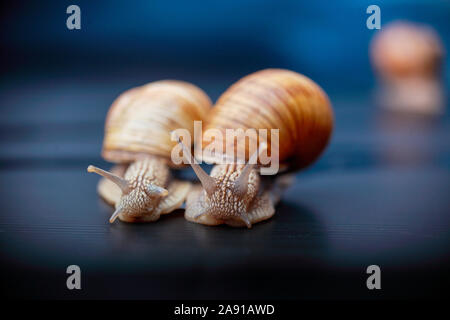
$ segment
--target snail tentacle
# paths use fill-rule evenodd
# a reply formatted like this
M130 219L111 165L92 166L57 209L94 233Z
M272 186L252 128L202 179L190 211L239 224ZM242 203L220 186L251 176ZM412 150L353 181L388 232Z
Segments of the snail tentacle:
M158 220L161 214L168 214L181 207L189 192L191 185L189 181L178 180L171 175L170 168L179 169L185 166L173 162L171 156L175 142L170 141L170 131L181 129L187 131L190 135L194 135L194 128L191 124L195 121L204 121L211 107L211 101L204 91L192 84L183 81L169 80L162 80L153 82L127 90L118 96L113 102L107 113L104 128L104 136L101 154L104 160L114 163L114 167L108 172L90 165L87 172L94 172L102 176L97 186L97 191L101 198L117 209L111 218L111 223L118 217L121 221L134 223L151 222Z
M195 173L199 179L208 196L211 196L217 188L216 181L210 176L195 162L193 157L190 151L184 144L179 137L175 131L171 133L172 135L180 145L183 151L183 154L189 162Z

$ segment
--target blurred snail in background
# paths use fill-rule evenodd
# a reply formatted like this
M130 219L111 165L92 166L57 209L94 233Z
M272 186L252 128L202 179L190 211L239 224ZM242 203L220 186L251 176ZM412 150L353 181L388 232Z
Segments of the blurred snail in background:
M88 172L94 172L102 176L97 189L100 196L109 204L114 205L116 209L110 219L111 224L118 216L121 221L132 222L150 222L159 219L160 215L172 212L183 204L191 186L190 182L176 180L171 175L169 167L176 167L170 158L172 147L177 144L170 139L170 132L178 128L184 128L193 133L194 120L204 120L211 106L211 101L203 91L194 85L185 82L168 80L155 82L126 91L115 100L108 112L105 124L105 133L102 154L104 159L118 164L109 172L103 170L93 166L88 167Z
M376 35L372 41L370 50L371 60L374 67L381 80L380 101L381 105L391 109L409 111L420 113L441 113L443 106L443 92L440 82L440 74L444 52L440 39L436 32L429 26L407 22L394 22L384 27Z
M247 164L230 163L222 165L218 158L203 154L203 158L217 163L208 176L198 164L194 163L188 147L184 145L180 138L175 136L183 148L185 157L189 160L203 187L194 187L186 200L185 218L190 221L208 225L226 224L237 227L247 226L249 228L255 223L268 219L275 214L275 205L279 198L279 193L286 185L288 179L279 175L264 183L266 176L260 176L255 160L264 152L274 152L285 171L292 171L304 168L316 160L325 148L330 138L333 126L333 115L329 99L323 90L309 78L291 71L279 69L267 69L246 76L233 85L220 97L208 116L206 130L213 129L224 132L228 129L279 129L279 144L268 135L265 139L260 136L253 142L259 147L250 155L250 143L246 144L245 160ZM233 141L219 141L222 145L231 144L236 147ZM203 150L208 145L203 134Z

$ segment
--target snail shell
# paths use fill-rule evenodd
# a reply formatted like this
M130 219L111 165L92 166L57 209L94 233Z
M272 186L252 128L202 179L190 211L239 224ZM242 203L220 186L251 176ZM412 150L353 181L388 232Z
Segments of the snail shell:
M194 121L204 119L211 105L209 98L197 87L188 83L179 81L159 81L126 91L115 100L108 113L105 125L105 136L103 146L102 155L105 159L119 164L108 172L92 166L88 166L88 171L97 173L103 176L97 187L98 192L105 201L115 206L116 210L109 221L113 222L118 216L121 221L134 222L148 222L158 220L161 214L168 213L180 207L184 201L190 189L190 182L180 181L172 178L169 167L176 167L170 159L171 151L175 143L170 140L170 131L181 128L186 129L193 135Z
M279 69L267 69L248 75L230 87L219 99L208 117L206 129L218 129L223 132L227 129L279 129L279 161L290 171L301 169L315 161L327 145L333 128L333 114L328 97L320 87L307 77L291 71ZM187 220L210 225L227 224L233 226L250 226L254 223L270 218L275 212L274 207L281 191L289 185L289 178L277 176L268 183L262 183L258 173L251 161L245 165L237 164L219 164L214 167L210 177L195 164L191 164L202 182L203 189L195 188L187 198L185 216ZM257 157L259 152L265 149L271 152L270 134L266 141L259 141L259 150L252 155L248 154L250 143L246 145L246 161L251 157ZM215 157L209 158L204 153L203 158L212 161L217 161ZM224 146L230 142L222 141ZM235 141L230 141L236 148Z
M208 117L206 130L213 128L218 129L224 133L226 129L279 129L279 162L290 170L302 169L316 160L327 144L331 134L333 125L333 115L328 97L320 87L310 79L292 71L280 69L266 69L246 76L234 84L224 93L220 97ZM269 154L271 145L269 134L267 144ZM247 159L250 156L246 149ZM214 161L215 160L206 158L206 160ZM248 150L249 142L246 146Z

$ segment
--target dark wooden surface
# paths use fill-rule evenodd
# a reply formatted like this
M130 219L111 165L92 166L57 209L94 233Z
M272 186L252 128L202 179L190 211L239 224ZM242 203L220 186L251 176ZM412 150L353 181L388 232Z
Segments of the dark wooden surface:
M107 222L112 210L97 197L95 190L98 177L85 172L88 164L108 166L100 157L104 117L110 103L118 93L129 87L152 80L139 75L132 81L110 81L106 78L67 77L38 79L18 77L2 82L0 93L2 116L0 120L0 184L1 204L0 227L2 292L8 297L31 298L145 298L155 299L236 298L403 298L436 297L448 287L450 207L450 121L447 115L433 119L391 114L373 107L371 93L330 93L336 116L336 129L327 151L315 165L297 175L296 183L287 191L272 220L255 225L252 230L198 225L184 221L182 210L164 217L156 223L143 225ZM382 272L382 291L369 291L366 287L366 267L372 264L380 265ZM80 265L82 272L82 291L66 290L66 267L72 264ZM215 98L229 84L219 79L186 79L196 82Z

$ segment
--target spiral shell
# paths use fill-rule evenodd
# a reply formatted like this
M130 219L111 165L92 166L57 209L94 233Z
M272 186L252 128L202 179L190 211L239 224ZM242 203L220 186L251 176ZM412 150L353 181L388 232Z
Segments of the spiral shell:
M230 87L218 100L209 117L206 129L218 129L223 132L227 129L279 129L279 158L280 164L285 164L291 170L300 169L312 163L320 154L328 143L333 127L333 115L328 97L320 87L310 79L300 74L288 70L278 69L267 69L249 75L243 78ZM270 153L271 142L269 133L267 141ZM249 156L248 143L246 149L247 161ZM203 147L209 143L204 140ZM228 142L223 141L224 147ZM212 161L215 159L206 159Z
M179 128L188 129L193 137L194 120L204 120L211 105L211 101L203 91L194 85L182 81L166 80L152 83L126 91L115 100L108 113L105 125L105 132L102 155L107 160L118 163L131 162L149 155L159 156L168 159L175 143L170 138L170 132Z

